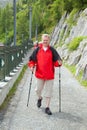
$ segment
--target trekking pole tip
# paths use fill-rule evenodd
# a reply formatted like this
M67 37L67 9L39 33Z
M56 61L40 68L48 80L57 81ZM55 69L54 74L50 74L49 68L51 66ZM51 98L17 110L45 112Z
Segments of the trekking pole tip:
M58 111L61 112L61 110Z

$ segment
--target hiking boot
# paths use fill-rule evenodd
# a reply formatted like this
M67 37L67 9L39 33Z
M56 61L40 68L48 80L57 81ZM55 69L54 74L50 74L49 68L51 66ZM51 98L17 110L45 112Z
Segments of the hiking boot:
M52 115L52 113L48 107L45 109L45 113L49 115Z
M37 103L37 107L40 108L41 106L41 104L42 98L40 99L38 99Z

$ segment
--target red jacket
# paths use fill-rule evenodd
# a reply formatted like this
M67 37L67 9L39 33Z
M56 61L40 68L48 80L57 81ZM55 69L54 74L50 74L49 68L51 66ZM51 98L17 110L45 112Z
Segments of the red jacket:
M58 67L59 66L58 61L58 57L60 60L60 57L54 48L50 47L48 47L48 48L45 52L42 47L40 48L35 50L33 53L30 57L30 59L28 65L30 67L32 67L36 65L35 77L36 76L38 78L46 80L54 79L54 67ZM53 52L52 50L53 48Z

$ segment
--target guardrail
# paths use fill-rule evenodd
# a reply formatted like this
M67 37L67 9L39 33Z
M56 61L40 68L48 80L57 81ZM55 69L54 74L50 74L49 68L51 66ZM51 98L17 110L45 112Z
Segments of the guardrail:
M26 42L26 43L19 46L11 46L13 47L9 46L10 47L6 46L0 46L0 81L5 80L5 79L6 76L10 76L10 72L12 72L22 61L24 57L24 56L31 47L33 46L32 41L28 41L30 42Z

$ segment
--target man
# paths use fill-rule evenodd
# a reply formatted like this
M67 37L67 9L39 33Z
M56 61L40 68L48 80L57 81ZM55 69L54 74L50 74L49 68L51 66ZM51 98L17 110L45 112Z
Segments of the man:
M50 43L50 36L47 34L43 34L42 37L42 45L36 49L34 51L30 57L28 65L30 67L31 71L33 71L33 67L36 66L35 77L36 75L37 81L37 85L36 92L38 97L37 106L38 108L41 107L42 103L42 91L45 86L45 90L46 104L45 113L49 115L52 115L52 113L49 107L50 105L50 103L52 95L53 89L54 73L54 67L59 67L63 64L62 63L61 59L59 55L55 49L49 45Z

